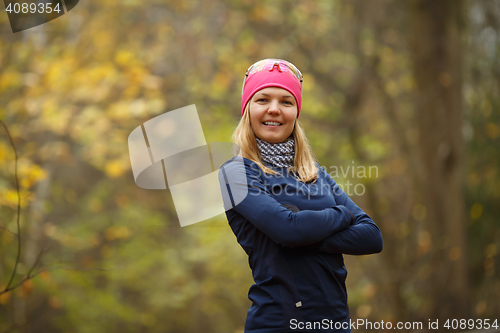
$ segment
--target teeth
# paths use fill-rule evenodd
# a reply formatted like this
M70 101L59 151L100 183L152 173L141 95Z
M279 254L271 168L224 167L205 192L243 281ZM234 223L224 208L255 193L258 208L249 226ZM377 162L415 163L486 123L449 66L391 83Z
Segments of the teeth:
M275 122L264 122L265 125L278 125L278 126L282 124Z

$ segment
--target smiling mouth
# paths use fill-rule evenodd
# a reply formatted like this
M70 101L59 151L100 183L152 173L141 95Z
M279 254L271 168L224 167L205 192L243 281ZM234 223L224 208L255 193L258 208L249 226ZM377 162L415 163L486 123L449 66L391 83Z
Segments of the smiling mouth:
M281 126L282 124L277 122L269 121L265 122L263 122L261 123L267 126Z

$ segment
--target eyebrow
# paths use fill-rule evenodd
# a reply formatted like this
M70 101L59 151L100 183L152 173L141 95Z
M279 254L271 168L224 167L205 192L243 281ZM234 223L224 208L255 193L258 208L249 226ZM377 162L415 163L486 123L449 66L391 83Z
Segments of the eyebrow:
M293 96L289 95L283 95L282 97L284 98L291 97ZM261 94L269 97L270 95L263 93L261 93Z

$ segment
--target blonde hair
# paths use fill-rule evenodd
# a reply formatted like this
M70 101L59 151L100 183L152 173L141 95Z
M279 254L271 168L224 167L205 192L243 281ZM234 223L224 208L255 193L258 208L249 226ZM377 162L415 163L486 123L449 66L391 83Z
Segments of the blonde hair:
M296 120L292 133L295 143L295 149L294 166L288 168L288 172L296 172L299 180L305 183L310 182L314 183L317 179L317 169L315 164L316 160L313 154L309 143L304 132L300 126L298 120ZM251 160L257 164L264 173L274 175L280 173L265 166L262 161L253 130L250 124L250 115L249 117L250 102L248 102L245 108L244 114L240 120L232 135L233 142L238 146L239 150L236 154Z

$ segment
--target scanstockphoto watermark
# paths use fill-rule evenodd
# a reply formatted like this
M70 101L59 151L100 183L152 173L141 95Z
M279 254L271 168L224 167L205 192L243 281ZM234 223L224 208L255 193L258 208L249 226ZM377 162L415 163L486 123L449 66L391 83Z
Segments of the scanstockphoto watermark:
M373 166L355 165L355 161L351 161L351 165L343 166L338 166L334 165L330 166L320 166L334 179L339 178L339 177L356 179L377 178L379 175L378 166L372 165Z
M394 322L381 320L379 321L372 321L361 318L354 320L335 321L330 319L325 318L319 321L299 321L296 319L290 319L289 326L291 330L313 330L317 331L334 329L338 330L342 329L359 330L399 330L421 330L425 328L429 330L459 330L473 329L480 330L482 329L487 330L492 329L496 331L499 327L498 323L498 319L446 319L445 321L437 319L433 320L428 318L427 322L417 321L402 321Z
M271 186L270 191L272 195L296 195L301 194L308 197L326 194L333 190L333 195L338 196L345 192L349 196L363 196L366 192L366 188L365 183L367 179L379 178L379 173L378 166L373 166L355 165L353 160L352 165L344 166L338 166L334 165L328 166L320 166L319 173L325 172L334 182L331 184L325 184L319 185L317 182L308 184L307 188L297 180L297 186L292 186L288 185L284 186ZM250 195L257 195L261 194L259 190L261 183L266 189L275 181L271 181L271 176L267 175L256 165L250 166L256 174L260 177L250 182L250 186L257 191L250 192ZM300 174L300 169L291 168L289 171L292 175ZM272 176L272 178L279 178L286 176L281 173ZM344 182L337 182L338 178L347 180Z
M296 319L291 319L289 324L290 330L313 330L317 331L324 330L336 330L345 329L355 330L359 329L366 330L393 330L391 329L400 330L420 330L424 327L423 323L418 321L414 322L401 322L393 323L389 321L371 321L364 319L358 319L354 321L350 319L345 321L336 321L326 318L319 321L299 321Z
M334 165L330 166L321 166L332 179L338 179L340 178L347 179L345 184L337 183L340 189L350 196L356 195L357 196L363 196L366 192L366 188L363 180L378 178L379 174L378 166L374 165L364 166L366 165L355 165L355 161L351 161L351 165L343 166L338 166Z

